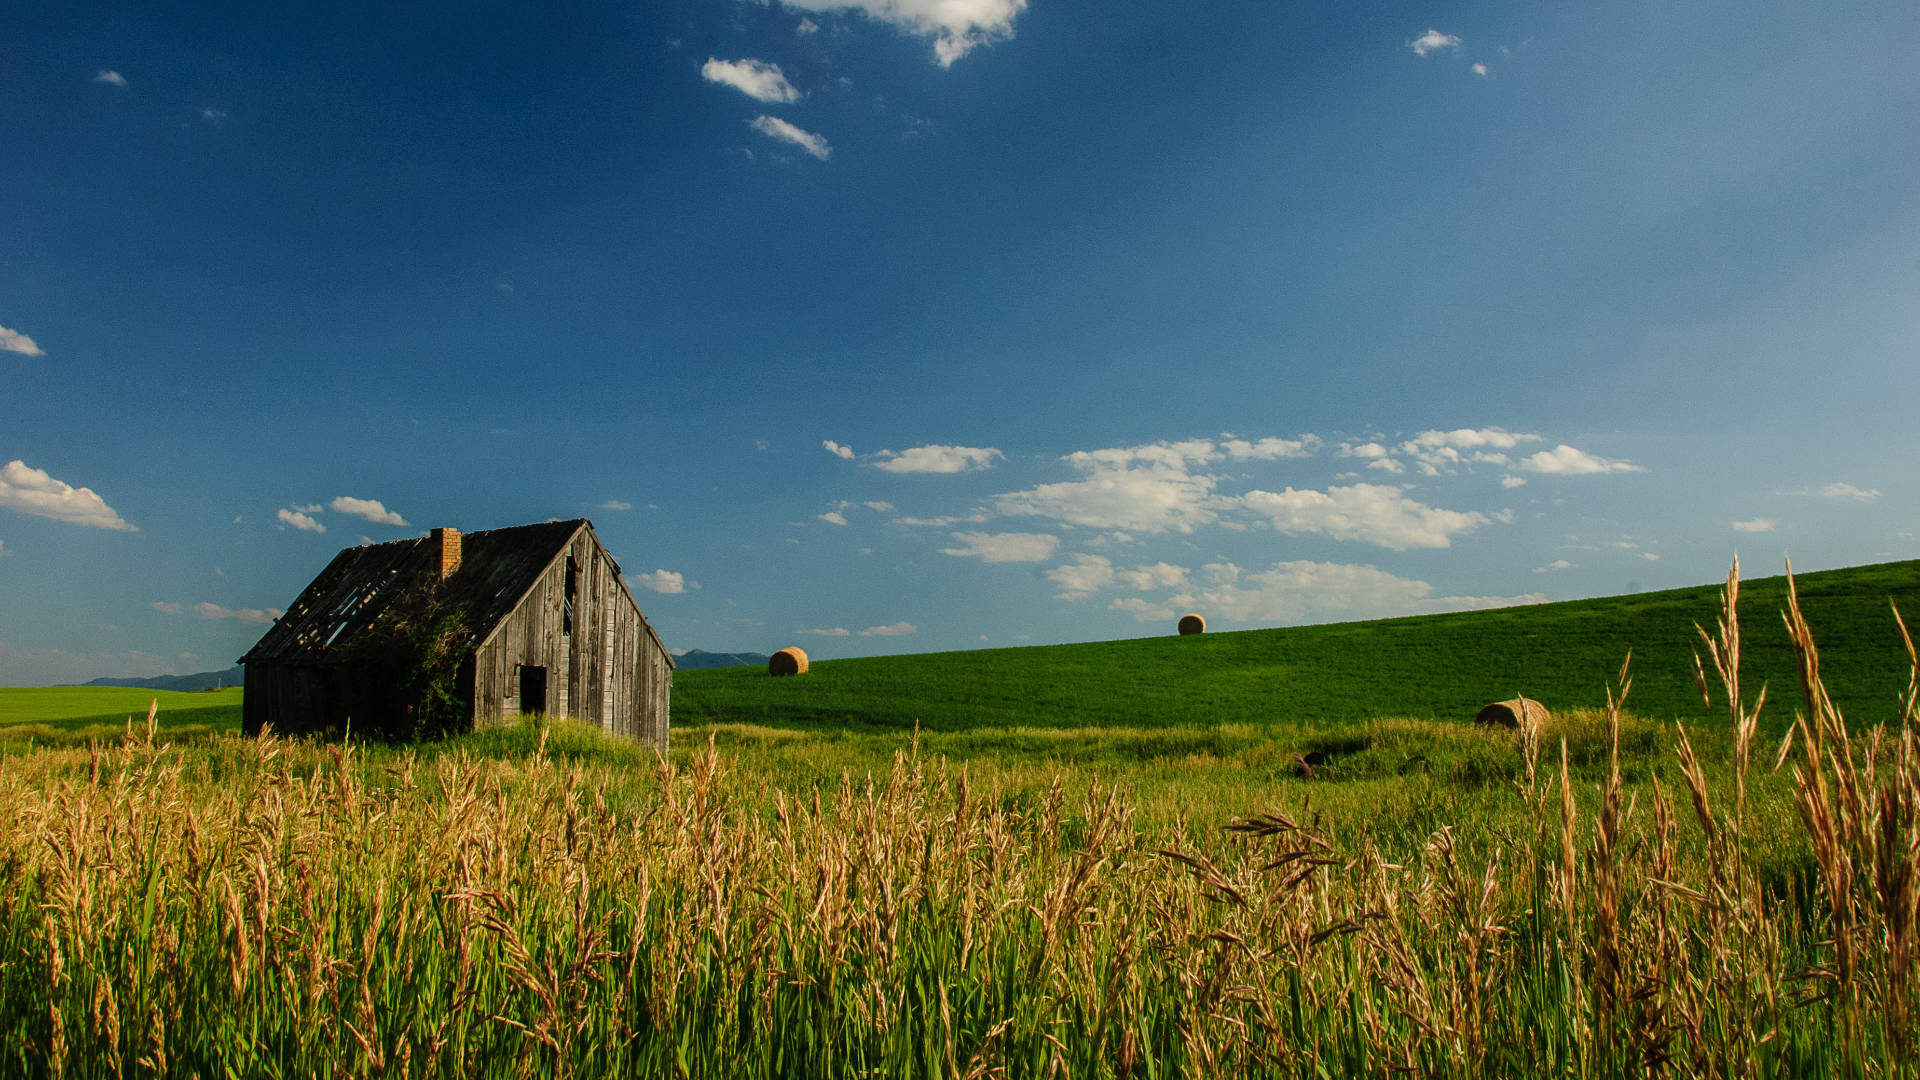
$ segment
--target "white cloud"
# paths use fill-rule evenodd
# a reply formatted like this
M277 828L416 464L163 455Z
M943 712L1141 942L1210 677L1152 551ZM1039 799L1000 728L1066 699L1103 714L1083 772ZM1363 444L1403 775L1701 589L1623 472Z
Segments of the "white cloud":
M1263 438L1255 442L1233 439L1224 440L1221 446L1228 458L1236 461L1253 460L1273 460L1283 458L1297 458L1309 456L1318 449L1321 440L1310 434L1297 441L1274 437Z
M974 532L956 532L952 534L963 546L955 548L943 548L941 553L961 557L977 557L988 563L1025 562L1039 562L1050 558L1060 543L1059 538L1051 534L1014 532L998 533Z
M1744 521L1737 521L1730 523L1735 531L1746 533L1761 533L1775 531L1778 524L1777 520L1758 517Z
M817 515L818 519L837 526L846 526L848 522L845 516L842 512L837 510Z
M1501 484L1503 488L1510 489L1525 485L1527 482L1524 477L1512 474L1508 474L1502 478Z
M1834 498L1853 498L1863 501L1872 501L1878 498L1881 494L1877 489L1863 489L1844 482L1834 482L1826 485L1820 489L1820 494L1825 497Z
M155 610L167 614L179 614L183 609L181 604L174 602L153 602L151 606Z
M723 61L710 57L701 69L702 76L708 81L732 87L761 102L774 103L790 103L798 101L802 95L786 77L778 65L750 58L734 61Z
M1482 429L1427 430L1401 444L1400 451L1416 459L1425 475L1437 475L1465 464L1508 464L1509 458L1505 452L1525 442L1538 441L1539 435L1510 432L1498 427Z
M832 440L823 440L822 444L825 449L836 456L846 460L851 460L855 457L855 453L851 447L840 444Z
M230 115L225 110L208 106L201 108L199 115L202 120L214 126L219 126L225 123Z
M1640 558L1647 561L1661 561L1661 555L1651 552L1643 552L1639 554Z
M292 504L291 509L298 513L309 514L317 514L323 512L324 508L321 504L302 505L300 504Z
M373 523L401 527L409 525L397 512L387 510L380 501L341 496L333 499L330 505L334 511L351 516L358 517Z
M1518 467L1531 472L1550 475L1582 475L1623 472L1644 472L1644 468L1628 461L1600 458L1566 444L1561 444L1551 451L1540 451L1521 460Z
M1461 512L1432 508L1407 497L1398 487L1362 483L1344 487L1334 486L1325 491L1287 489L1283 492L1251 491L1240 500L1250 509L1267 516L1279 531L1290 533L1321 533L1339 540L1358 540L1394 550L1449 547L1453 535L1470 531L1490 520L1480 512Z
M840 627L833 627L829 628L817 628L796 630L796 633L807 635L827 637L847 637L852 634L848 629Z
M933 38L936 63L946 68L978 46L1012 37L1014 20L1027 7L1027 0L787 0L787 7L819 12L856 12L919 36Z
M680 594L686 591L688 585L682 573L659 569L652 572L625 576L629 582L656 593L665 594Z
M868 637L886 637L910 635L916 632L918 628L910 622L902 621L894 624L870 627L861 631L859 636Z
M1171 531L1187 533L1219 521L1219 510L1231 502L1215 496L1216 478L1190 471L1192 465L1217 459L1218 452L1208 439L1179 443L1164 443L1072 453L1063 460L1086 475L1086 479L1046 484L994 497L994 509L1007 516L1039 516L1086 527L1152 533Z
M1190 584L1190 572L1187 568L1169 564L1162 561L1149 565L1142 565L1130 570L1116 571L1114 576L1117 583L1141 592L1173 588L1187 588Z
M633 504L627 501L618 499L605 501L602 505L602 509L617 511L629 511L633 509Z
M194 604L192 610L203 618L211 620L232 619L245 624L263 625L271 623L284 612L279 609L230 609L208 602Z
M894 524L905 526L944 528L956 524L978 524L988 521L990 516L983 512L976 511L965 515L949 515L926 518L908 516L895 519Z
M0 326L0 351L12 352L28 356L45 356L44 351L26 334Z
M1111 561L1102 556L1090 554L1078 554L1073 563L1064 564L1047 571L1046 577L1064 590L1056 595L1062 599L1080 599L1111 586L1114 579L1114 573Z
M803 17L795 29L796 34L800 36L810 36L819 32L819 26L809 18Z
M1181 612L1196 611L1231 622L1296 622L1314 618L1352 618L1504 606L1545 601L1539 593L1512 597L1432 596L1433 587L1424 581L1402 578L1368 565L1296 561L1279 563L1265 571L1246 573L1232 563L1209 564L1204 570L1207 584L1155 602L1138 597L1118 598L1109 607L1132 614L1141 621L1169 620Z
M1458 50L1462 42L1460 37L1442 32L1436 29L1430 29L1421 36L1408 42L1408 46L1418 55L1423 57L1434 51L1442 49Z
M0 468L0 507L75 524L118 531L137 531L88 487L76 488L16 459Z
M1558 559L1544 566L1534 568L1532 572L1536 574L1572 569L1576 565L1565 559Z
M823 136L803 130L783 119L762 114L750 121L748 125L766 136L793 144L819 160L829 160L831 152L831 146Z
M277 513L277 519L283 524L302 531L308 531L318 533L324 533L327 528L304 510L298 509L281 508Z
M123 75L116 70L102 69L97 71L92 81L124 88L129 84Z
M1482 78L1489 78L1489 70L1486 64L1477 62L1471 65L1471 71L1476 75Z
M948 474L989 469L995 458L1005 458L1001 451L995 448L937 445L927 445L908 449L897 454L883 450L878 456L882 459L874 463L877 468L897 474L916 473Z
M1224 503L1214 495L1215 478L1170 468L1100 468L1084 480L1053 483L994 497L995 511L1007 516L1039 516L1081 526L1149 533L1172 531L1188 533L1218 521L1218 508Z
M868 508L877 512L884 513L893 512L895 508L892 504L883 500L870 500L862 503Z
M1060 565L1047 572L1047 577L1063 588L1057 596L1062 599L1079 599L1110 587L1119 587L1141 592L1190 588L1191 572L1186 568L1162 562L1125 569L1116 569L1108 559L1097 555L1082 554L1076 556L1074 563Z
M1342 445L1339 451L1339 456L1366 459L1385 459L1391 452L1383 445L1375 440L1361 444L1348 444Z

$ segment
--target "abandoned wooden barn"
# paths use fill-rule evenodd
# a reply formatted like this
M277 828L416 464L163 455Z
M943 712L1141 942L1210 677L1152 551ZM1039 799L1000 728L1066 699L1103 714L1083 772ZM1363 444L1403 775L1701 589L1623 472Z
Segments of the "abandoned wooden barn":
M245 656L244 727L249 734L351 731L402 737L473 730L534 712L574 717L666 750L672 659L644 616L587 519L577 519L467 533L437 528L427 537L347 548L339 553Z

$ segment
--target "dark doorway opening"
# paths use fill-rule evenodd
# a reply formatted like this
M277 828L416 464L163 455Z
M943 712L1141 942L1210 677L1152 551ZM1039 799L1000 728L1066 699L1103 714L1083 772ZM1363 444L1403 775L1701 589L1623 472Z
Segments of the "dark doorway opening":
M543 666L520 665L519 670L519 712L523 715L547 712L547 669Z

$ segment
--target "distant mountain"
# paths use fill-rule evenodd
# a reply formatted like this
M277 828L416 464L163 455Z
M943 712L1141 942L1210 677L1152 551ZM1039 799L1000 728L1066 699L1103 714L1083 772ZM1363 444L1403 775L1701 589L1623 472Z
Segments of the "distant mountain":
M754 653L716 653L695 649L674 657L675 667L680 670L694 670L743 666L765 666L769 661L769 655Z
M160 690L191 692L243 685L243 668L236 666L226 670L174 676L160 676L145 678L98 678L81 685L92 686L125 687Z

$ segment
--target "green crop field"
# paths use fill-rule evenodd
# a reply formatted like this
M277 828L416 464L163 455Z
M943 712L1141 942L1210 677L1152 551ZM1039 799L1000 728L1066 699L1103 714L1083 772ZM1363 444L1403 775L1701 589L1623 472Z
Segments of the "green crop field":
M753 1077L1920 1076L1920 674L1887 603L1920 612L1920 562L1805 575L1798 583L1809 632L1788 636L1779 579L1742 583L1739 707L1709 657L1705 704L1693 679L1694 623L1716 627L1719 587L1415 619L1052 647L822 662L795 679L736 669L676 675L673 752L666 758L566 721L524 723L413 747L239 737L237 695L77 689L0 691L0 1076ZM1555 710L1539 736L1472 726L1478 706L1521 692ZM1819 679L1799 677L1817 638Z
M91 740L111 740L124 734L129 718L144 723L150 705L156 700L168 719L168 730L176 737L198 737L219 732L239 731L242 691L238 686L216 691L186 693L115 687L68 686L36 688L0 688L0 752L25 749L29 745L64 745Z

